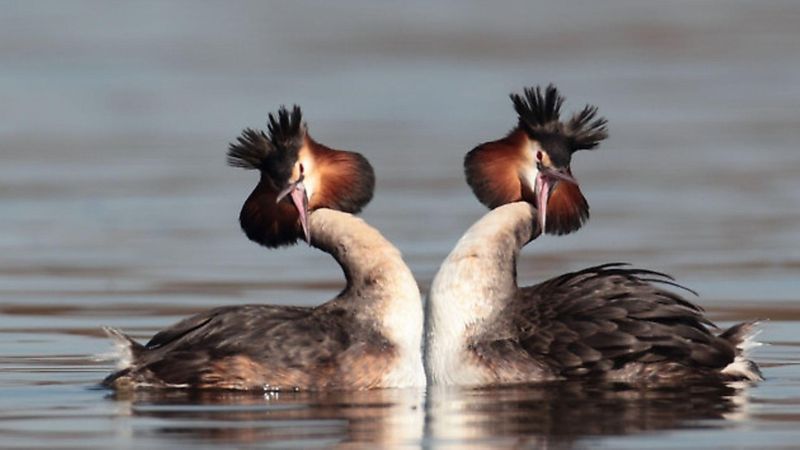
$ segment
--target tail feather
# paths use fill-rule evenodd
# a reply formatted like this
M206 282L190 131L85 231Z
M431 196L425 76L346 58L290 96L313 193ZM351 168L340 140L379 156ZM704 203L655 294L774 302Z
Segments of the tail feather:
M103 327L103 329L109 338L113 341L116 351L115 358L117 361L117 368L120 370L126 369L130 367L140 353L145 350L145 347L126 334L117 329L109 327Z
M759 327L761 321L751 321L735 325L722 333L719 337L728 341L736 347L736 355L733 362L723 369L722 373L738 380L759 381L763 381L764 379L762 374L756 363L747 358L751 349L763 345L755 339L761 331Z

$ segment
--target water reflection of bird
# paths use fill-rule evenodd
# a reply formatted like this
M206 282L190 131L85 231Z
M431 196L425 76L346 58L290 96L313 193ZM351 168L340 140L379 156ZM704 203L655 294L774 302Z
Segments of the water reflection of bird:
M334 300L313 308L263 305L221 307L190 317L156 334L145 346L115 330L108 330L124 354L119 370L108 377L103 384L117 388L142 386L282 390L365 389L424 385L425 379L421 356L422 308L418 286L398 250L376 230L350 213L358 213L372 198L374 186L373 168L359 153L336 150L321 145L310 137L298 106L291 111L281 108L276 116L269 115L268 133L247 129L229 149L228 160L231 166L260 170L260 181L244 204L240 216L241 227L251 240L270 248L293 244L301 239L332 255L343 269L347 285Z
M572 380L471 390L448 388L428 390L425 435L429 442L458 442L467 447L476 442L494 448L521 448L562 449L603 447L602 436L622 436L697 428L699 422L706 429L731 428L730 420L748 418L747 391L729 386L721 382L677 386L667 389L638 388L627 384L576 381Z
M755 328L754 323L742 323L716 335L709 330L713 325L696 305L664 287L676 284L667 275L614 263L568 273L531 287L517 287L516 264L520 248L543 232L560 235L577 230L588 217L588 205L570 171L571 156L577 150L594 148L607 136L605 119L597 117L597 108L588 105L565 122L559 120L563 98L552 84L543 91L539 88L526 89L523 95L511 96L520 121L506 138L481 144L466 155L465 162L466 179L480 201L492 209L465 233L441 266L433 282L427 304L426 359L429 381L434 384L483 385L577 378L594 378L640 383L683 383L691 379L761 380L757 366L743 355Z
M475 390L454 388L432 389L427 392L419 389L387 389L363 391L253 393L249 391L193 390L155 390L117 391L110 395L124 414L142 418L152 418L153 427L135 427L122 432L139 437L184 443L188 440L200 440L218 445L288 447L385 448L438 446L507 448L583 448L604 436L621 436L660 431L703 428L728 428L732 425L726 419L747 417L746 391L716 383L675 387L671 389L640 389L618 384L561 381L557 382Z
M110 395L126 415L156 419L152 428L131 430L135 435L142 434L170 443L174 441L181 448L189 439L219 446L290 448L399 448L412 447L423 440L425 390L411 388L407 389L380 389L360 391L279 392L261 393L250 391L169 389L126 391L117 391Z

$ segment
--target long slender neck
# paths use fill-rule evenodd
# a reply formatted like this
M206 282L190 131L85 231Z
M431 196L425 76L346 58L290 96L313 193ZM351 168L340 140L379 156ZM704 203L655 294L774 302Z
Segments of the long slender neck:
M489 212L468 229L442 264L433 281L426 306L426 362L432 382L442 382L453 375L445 373L451 365L451 358L461 358L460 349L471 332L480 332L480 322L491 318L517 291L516 264L520 249L538 233L535 208L527 202L517 202L501 206Z
M330 209L317 209L309 215L309 226L312 245L332 255L343 269L348 285L335 301L340 305L351 308L363 319L372 322L394 343L403 347L408 346L408 350L419 355L422 335L423 317L421 297L417 283L398 249L387 240L375 229L362 220L350 214Z

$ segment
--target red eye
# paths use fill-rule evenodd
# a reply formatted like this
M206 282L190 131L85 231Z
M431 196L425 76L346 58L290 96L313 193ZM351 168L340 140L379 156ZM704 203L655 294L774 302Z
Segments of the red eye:
M541 162L543 157L541 151L537 151L537 152L536 156L537 160Z

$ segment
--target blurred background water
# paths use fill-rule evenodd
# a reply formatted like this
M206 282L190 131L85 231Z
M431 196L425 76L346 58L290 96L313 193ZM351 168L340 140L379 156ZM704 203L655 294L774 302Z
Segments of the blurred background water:
M0 441L5 448L142 448L194 446L305 447L334 446L616 448L793 448L800 437L800 378L797 330L800 318L800 153L796 148L800 117L800 3L795 1L537 2L346 2L118 2L0 1ZM218 305L257 302L314 305L333 297L344 283L332 259L306 246L270 252L249 242L238 229L238 209L256 182L256 175L224 166L225 147L245 126L262 127L267 114L282 104L302 104L314 138L328 145L362 152L374 165L378 179L375 199L362 215L401 249L425 292L440 263L466 228L485 213L463 181L461 158L475 144L501 136L516 123L507 93L554 81L566 95L568 111L592 102L609 120L610 138L597 151L577 153L572 164L592 207L592 220L578 234L538 239L523 252L519 274L526 283L591 264L619 260L670 273L701 294L699 301L720 324L752 318L768 318L756 356L769 380L747 391L636 392L578 385L477 391L254 395L176 393L118 398L94 387L113 367L94 358L110 349L99 327L119 326L141 340L189 313Z

